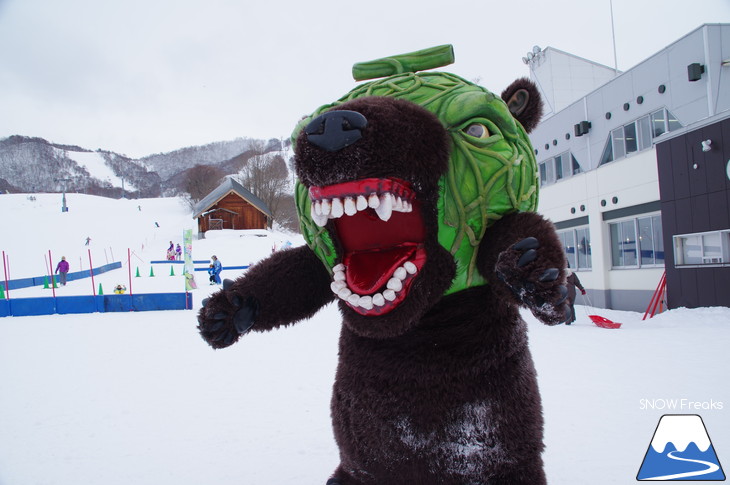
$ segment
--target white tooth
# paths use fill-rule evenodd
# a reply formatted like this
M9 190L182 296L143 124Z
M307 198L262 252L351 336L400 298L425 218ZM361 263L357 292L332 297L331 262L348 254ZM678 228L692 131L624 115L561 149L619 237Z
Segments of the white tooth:
M362 296L359 300L358 305L363 308L367 310L369 310L373 308L373 301L372 297L368 296Z
M355 202L353 198L351 197L346 197L344 200L344 212L349 216L351 216L357 213L357 210Z
M377 195L376 193L371 193L368 199L368 206L371 208L376 209L380 204L380 200Z
M321 202L321 211L324 216L329 216L329 215L331 211L331 204L330 200L324 198Z
M404 212L403 202L401 198L396 196L393 211Z
M348 290L350 289L346 287L337 292L337 296L343 300L347 300L352 294L351 290Z
M385 304L385 300L382 294L381 293L377 293L372 296L372 303L376 306L382 306Z
M383 221L387 222L391 218L393 207L393 201L392 194L388 193L384 193L380 198L380 204L375 210L379 218Z
M394 301L396 297L396 292L391 289L386 289L383 293L383 295L384 299L390 301Z
M345 281L333 281L331 284L331 289L333 293L338 294L341 290L347 286Z
M368 203L364 196L360 194L357 198L356 203L356 207L358 211L362 211L364 210L368 207Z
M354 293L352 293L347 299L346 301L350 304L356 306L358 306L359 301L361 297L358 295Z
M344 281L346 278L345 272L343 271L335 271L333 276L333 280L336 281Z
M404 267L400 267L396 269L394 273L394 277L402 281L406 279L407 275L407 271Z
M340 263L341 264L337 264L333 269L334 272L341 272L345 271L346 267L345 268L344 264Z
M312 219L318 226L323 227L326 225L327 221L327 217L317 213L315 208L315 204L313 203L311 207L311 211L310 214Z
M404 265L405 270L411 275L416 273L417 272L417 268L415 264L410 261L407 261Z
M401 290L403 286L402 281L397 278L393 277L388 282L386 286L389 289L396 291L396 292Z
M333 198L331 202L331 209L330 218L341 218L344 213L344 207L341 199L337 198Z

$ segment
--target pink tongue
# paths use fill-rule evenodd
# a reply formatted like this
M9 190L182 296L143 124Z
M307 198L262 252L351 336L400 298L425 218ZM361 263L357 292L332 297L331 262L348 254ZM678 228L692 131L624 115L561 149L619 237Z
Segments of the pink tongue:
M416 245L409 244L385 249L378 249L367 251L347 253L343 261L346 267L346 280L349 288L354 292L360 295L369 295L377 292L386 285L396 269L414 256Z

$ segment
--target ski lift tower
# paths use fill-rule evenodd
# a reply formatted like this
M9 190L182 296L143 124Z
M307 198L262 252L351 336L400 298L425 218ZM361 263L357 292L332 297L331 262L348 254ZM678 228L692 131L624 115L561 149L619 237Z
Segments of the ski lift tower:
M62 200L62 212L68 212L68 208L66 202L66 183L71 180L67 178L63 178L61 179L55 179L56 182L61 182L63 183Z

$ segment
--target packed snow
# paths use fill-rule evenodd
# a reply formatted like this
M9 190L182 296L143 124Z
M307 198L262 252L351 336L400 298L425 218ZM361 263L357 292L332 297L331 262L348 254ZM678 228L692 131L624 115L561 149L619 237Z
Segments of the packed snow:
M261 334L253 332L228 349L213 351L197 334L194 310L0 318L0 485L53 484L155 485L244 484L262 483L323 484L339 462L330 424L329 401L336 365L340 318L336 306L329 305L309 320L287 328ZM546 327L525 311L544 406L546 451L543 455L550 484L633 484L662 414L700 414L721 464L730 462L730 308L674 309L642 322L643 314L576 306L578 320L571 326ZM121 260L123 267L97 277L107 293L114 284L132 281L135 292L183 291L183 277L169 275L171 265L149 263L163 258L170 241L181 242L183 230L196 227L189 207L177 199L116 200L67 193L69 212L61 213L61 194L0 195L4 225L0 239L12 279L47 273L49 249L54 265L63 254L71 264L71 272L88 268L89 252L95 266ZM222 231L193 242L193 260L207 260L215 253L225 266L245 266L288 244L302 245L301 236L267 231ZM56 290L58 295L92 294L91 281L83 278ZM193 291L194 306L219 287L209 285L204 272L195 273L199 288ZM9 291L9 298L48 296L51 290L39 287ZM616 330L597 328L587 314L596 313L624 325ZM246 270L224 270L223 278L239 277Z

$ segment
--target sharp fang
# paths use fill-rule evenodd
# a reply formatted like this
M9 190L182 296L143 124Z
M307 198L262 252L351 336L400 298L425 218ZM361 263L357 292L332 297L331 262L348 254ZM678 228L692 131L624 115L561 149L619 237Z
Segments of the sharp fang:
M408 273L412 275L416 273L417 272L417 268L415 264L410 261L407 261L403 266Z
M371 193L368 199L368 206L373 209L377 209L380 204L380 200L376 193Z
M383 293L383 295L384 299L390 301L394 301L396 297L396 292L391 289L386 289Z
M376 293L372 298L372 303L376 306L382 306L385 304L385 300L382 294L380 293Z
M326 216L330 216L329 215L331 211L331 204L330 200L324 198L321 202L321 211L322 215Z
M311 209L310 214L312 219L318 226L323 227L327 224L327 220L328 220L327 216L321 215L322 214L317 214L317 212L315 208L315 204L313 203L311 207Z
M368 207L368 203L364 196L360 194L357 198L356 203L356 207L358 211L362 211L364 210Z
M406 279L407 275L407 271L404 267L400 267L396 269L394 273L394 277L402 281Z
M394 277L389 280L387 284L387 288L397 292L398 291L399 291L403 288L402 281L395 277Z
M333 281L331 284L331 289L333 293L338 294L341 290L347 286L345 281Z
M363 308L367 310L369 310L373 308L373 301L372 297L368 296L364 296L359 299L358 305Z
M378 216L382 221L387 222L391 218L393 209L393 196L389 193L384 193L380 198L380 204L375 210Z
M344 207L341 199L337 198L333 198L331 202L331 210L330 217L335 218L341 218L344 213Z

